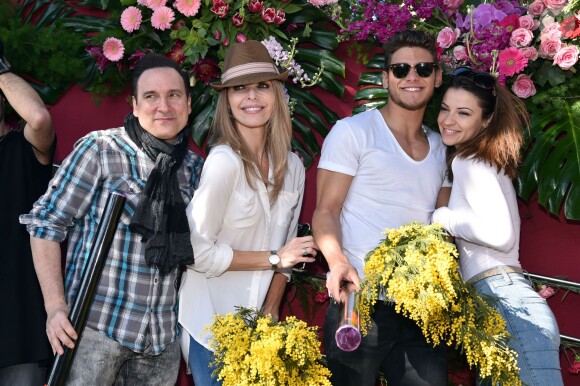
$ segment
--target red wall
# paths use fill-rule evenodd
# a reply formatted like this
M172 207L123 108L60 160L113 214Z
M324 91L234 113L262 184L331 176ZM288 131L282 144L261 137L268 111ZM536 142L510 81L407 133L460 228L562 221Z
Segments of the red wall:
M567 222L563 219L547 214L545 210L539 206L535 199L528 203L521 203L520 212L522 218L521 253L521 261L524 268L532 273L551 276L562 276L573 281L580 282L580 268L575 264L580 264L580 223ZM131 109L126 95L105 99L97 106L88 94L74 86L58 103L50 108L58 138L56 161L60 162L70 152L75 141L82 136L91 131L120 126L125 116ZM580 296L572 293L562 302L562 291L548 301L557 317L561 333L580 338ZM353 99L359 74L364 68L347 57L346 51L343 47L338 54L347 61L346 92L344 98L340 99L323 91L315 92L329 106L333 106L342 118L349 115L354 102ZM315 205L316 157L315 164L307 170L306 190L302 216L302 222L310 222ZM563 357L562 367L566 385L580 385L580 375L572 376L566 371L568 366ZM316 324L320 324L322 316L319 312ZM179 383L186 384L182 376Z

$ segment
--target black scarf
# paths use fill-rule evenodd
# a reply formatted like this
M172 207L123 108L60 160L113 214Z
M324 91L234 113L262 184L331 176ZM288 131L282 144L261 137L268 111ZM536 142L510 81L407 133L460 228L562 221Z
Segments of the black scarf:
M183 162L187 149L187 140L184 130L179 134L175 144L171 145L157 138L142 128L138 119L130 112L125 119L124 126L131 140L156 163L148 178L133 217L130 224L130 229L142 235L142 241L146 242L145 249L145 258L148 265L157 267L162 275L168 274L176 267L181 264L193 264L194 258L190 238L190 231L185 211L186 205L182 198L177 176L177 171Z

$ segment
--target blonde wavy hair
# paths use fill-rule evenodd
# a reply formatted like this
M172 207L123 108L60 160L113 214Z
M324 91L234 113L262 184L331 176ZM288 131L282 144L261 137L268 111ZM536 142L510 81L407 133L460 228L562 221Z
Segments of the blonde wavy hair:
M215 145L228 145L241 156L247 183L255 190L255 181L261 181L267 186L271 185L270 201L272 205L277 199L283 185L285 174L287 170L288 156L291 146L292 128L290 114L283 87L282 82L278 81L271 81L275 97L272 115L266 126L266 135L265 150L269 155L273 171L274 182L270 183L267 176L263 176L259 171L259 163L255 156L250 152L245 141L237 129L236 123L230 112L226 88L220 91L217 103L215 117L213 122L211 143Z

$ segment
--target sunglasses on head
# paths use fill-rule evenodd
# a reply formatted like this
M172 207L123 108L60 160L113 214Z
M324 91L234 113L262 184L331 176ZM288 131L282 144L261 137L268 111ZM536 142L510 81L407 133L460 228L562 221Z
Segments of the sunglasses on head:
M414 68L417 74L421 77L425 78L430 77L437 64L433 62L421 62L413 65L406 63L398 63L389 65L388 67L396 78L401 79L405 78L409 73L412 67Z
M466 66L461 66L456 69L451 73L451 77L465 77L472 80L475 85L481 88L488 90L495 90L495 84L496 80L491 74L484 72L479 72L473 71L470 67Z

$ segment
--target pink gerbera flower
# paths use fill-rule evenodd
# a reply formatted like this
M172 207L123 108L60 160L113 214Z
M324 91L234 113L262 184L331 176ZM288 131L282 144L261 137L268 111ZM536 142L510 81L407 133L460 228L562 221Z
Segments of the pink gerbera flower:
M147 0L147 4L146 4L150 9L155 10L160 9L158 8L164 7L166 6L167 0Z
M198 12L200 7L201 1L199 0L176 0L174 4L174 7L181 13L186 16L195 16Z
M498 70L501 75L509 77L513 75L522 71L526 67L528 63L528 59L524 56L520 50L514 47L510 47L501 51L498 56L499 66Z
M125 31L130 33L134 31L139 29L142 19L142 15L141 10L133 6L129 6L131 7L126 8L121 15L120 24L121 22L122 27Z
M106 58L112 62L116 62L123 58L124 52L124 46L121 40L113 37L108 37L105 41L103 45L103 53Z
M154 28L161 30L169 29L171 28L171 24L175 19L175 15L173 11L168 7L164 6L156 9L153 13L151 19L151 23Z

